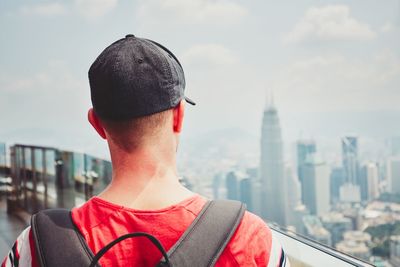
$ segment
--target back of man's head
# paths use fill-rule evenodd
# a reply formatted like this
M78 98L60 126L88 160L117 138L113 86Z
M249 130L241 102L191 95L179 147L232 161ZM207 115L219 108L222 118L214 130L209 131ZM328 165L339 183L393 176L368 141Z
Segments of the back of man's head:
M184 96L185 82L183 69L177 58L167 49L161 45L153 41L136 37L128 34L126 37L115 42L106 48L93 63L89 70L89 80L94 114L98 117L107 134L107 138L125 150L131 150L139 146L152 138L159 138L163 130L173 119L172 109L176 108L183 99L194 105L192 101Z

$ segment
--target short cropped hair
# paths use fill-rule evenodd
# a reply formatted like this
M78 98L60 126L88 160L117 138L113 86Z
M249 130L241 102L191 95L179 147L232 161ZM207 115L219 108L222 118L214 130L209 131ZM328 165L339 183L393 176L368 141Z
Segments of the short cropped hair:
M160 137L160 133L170 117L172 117L172 109L168 110L149 115L127 120L121 121L117 121L100 119L108 135L117 146L123 150L127 152L133 151L147 142Z

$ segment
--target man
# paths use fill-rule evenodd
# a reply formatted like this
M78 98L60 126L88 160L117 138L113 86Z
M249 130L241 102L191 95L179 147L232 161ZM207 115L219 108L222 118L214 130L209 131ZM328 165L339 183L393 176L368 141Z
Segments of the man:
M170 249L196 217L206 202L205 198L190 191L179 183L176 165L176 154L183 123L185 103L195 104L184 95L185 82L183 69L178 60L169 50L157 43L130 35L113 43L102 52L89 69L89 78L93 108L88 111L88 120L100 136L108 142L113 168L112 181L101 194L92 198L82 206L72 210L72 218L91 250L96 253L110 242L127 233L138 232L149 233L158 239L166 250ZM281 247L272 235L270 230L262 220L253 214L246 212L238 228L217 262L216 266L285 266L286 258ZM155 266L162 256L153 244L142 238L123 240L103 256L100 260L101 266ZM4 261L2 266L38 266L31 229L27 228L18 238L9 255Z

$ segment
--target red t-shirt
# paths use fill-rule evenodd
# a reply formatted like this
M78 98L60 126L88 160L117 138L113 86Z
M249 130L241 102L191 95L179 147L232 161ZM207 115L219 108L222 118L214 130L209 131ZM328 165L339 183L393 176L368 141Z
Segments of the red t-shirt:
M72 217L94 254L106 245L120 236L132 232L145 232L154 236L159 240L166 250L170 249L196 217L206 202L201 196L195 195L175 205L159 210L135 210L116 205L95 197L79 208L73 209ZM260 218L250 213L246 212L236 232L217 262L216 266L266 266L269 259L272 239L270 230ZM105 266L155 266L162 257L158 249L146 238L125 239L114 247L100 259L100 265Z
M159 240L166 250L170 249L196 217L207 200L197 194L179 203L159 210L136 210L114 204L97 197L92 198L82 206L72 210L72 218L94 254L109 243L122 235L133 232L145 232L154 236ZM242 220L235 233L217 262L215 266L288 266L286 258L279 243L273 236L270 230L262 219L251 213L246 211ZM101 266L155 266L160 260L162 256L158 249L146 238L139 237L122 241L109 250L100 260ZM30 230L28 227L18 238L13 248L3 262L2 266L18 266L37 266L35 251Z

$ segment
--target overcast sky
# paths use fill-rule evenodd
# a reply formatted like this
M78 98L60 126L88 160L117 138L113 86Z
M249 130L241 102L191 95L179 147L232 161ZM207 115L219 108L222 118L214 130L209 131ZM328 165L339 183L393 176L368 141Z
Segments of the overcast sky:
M317 114L378 112L395 113L400 111L400 0L315 1L311 0L292 1L198 0L148 0L128 1L106 0L44 1L9 1L0 1L0 141L29 143L55 146L105 155L107 150L86 121L86 112L91 105L86 71L99 53L112 42L130 33L160 42L176 54L184 67L187 83L187 95L199 104L194 107L187 107L186 137L220 128L239 127L259 136L261 119L268 92L274 92L275 101L285 125L291 122L292 128L286 127L287 131L311 131L304 123L296 124L299 114Z

